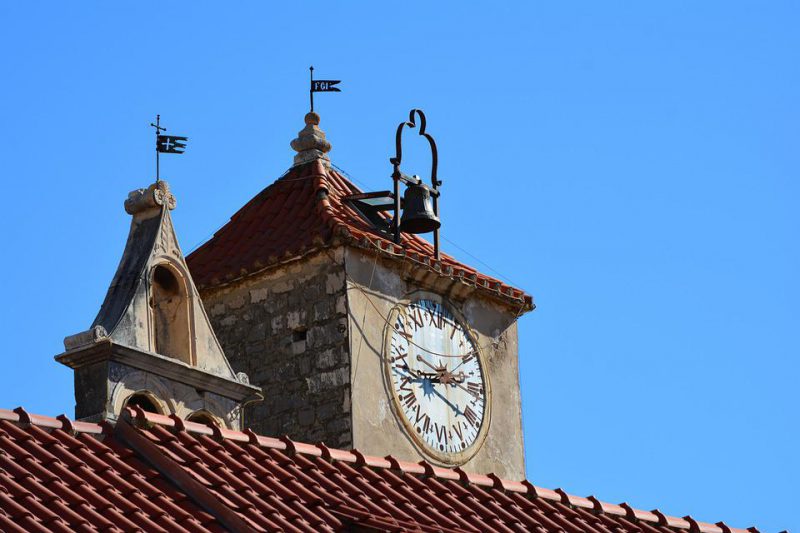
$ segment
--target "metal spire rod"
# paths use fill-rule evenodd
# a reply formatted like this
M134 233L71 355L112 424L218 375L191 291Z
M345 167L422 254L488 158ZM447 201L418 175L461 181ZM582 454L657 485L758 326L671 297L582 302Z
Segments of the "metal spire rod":
M156 171L156 183L160 182L160 153L158 149L158 137L161 131L166 131L166 128L160 126L160 114L157 114L157 118L156 123L151 123L150 125L155 128L156 138Z
M310 69L310 82L311 82L309 87L310 97L310 111L313 112L314 110L314 98L313 96L314 92L313 73L314 67L310 65L309 71Z

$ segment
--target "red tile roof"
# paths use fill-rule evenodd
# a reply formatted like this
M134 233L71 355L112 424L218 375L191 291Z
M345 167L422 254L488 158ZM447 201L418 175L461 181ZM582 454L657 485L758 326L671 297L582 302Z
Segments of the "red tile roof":
M494 278L487 276L443 253L440 261L434 261L432 245L417 235L403 234L399 246L369 223L345 198L362 192L353 183L336 171L318 160L291 168L287 173L259 193L237 212L215 235L186 258L194 280L201 289L228 283L327 246L345 243L401 260L412 262L423 268L477 287L482 291L519 307L521 312L534 308L531 296Z
M426 462L412 463L313 445L221 429L141 411L128 411L116 425L73 422L64 417L53 418L30 415L20 409L13 411L0 410L0 529L7 531L145 530L150 531L228 530L239 531L325 531L357 529L396 531L517 531L618 533L630 532L669 533L680 531L711 533L756 533L757 529L738 530L721 523L711 524L631 508L627 504L615 505L532 486L528 481L517 482L436 467Z
M56 419L28 414L19 408L14 412L0 409L0 531L67 531L105 530L128 531L139 528L151 531L225 531L214 517L206 512L132 451L111 436L108 427L71 421L63 416Z

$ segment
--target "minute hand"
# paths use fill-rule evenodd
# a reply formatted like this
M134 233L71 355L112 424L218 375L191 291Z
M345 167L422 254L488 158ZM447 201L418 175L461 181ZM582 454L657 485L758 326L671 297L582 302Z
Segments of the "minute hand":
M417 361L421 362L433 370L437 372L441 371L439 370L441 369L437 368L431 364L426 360L422 358L418 353L416 357Z
M461 383L454 381L453 384L465 391L475 398L477 399L481 397L480 396L479 393L470 390L462 385Z

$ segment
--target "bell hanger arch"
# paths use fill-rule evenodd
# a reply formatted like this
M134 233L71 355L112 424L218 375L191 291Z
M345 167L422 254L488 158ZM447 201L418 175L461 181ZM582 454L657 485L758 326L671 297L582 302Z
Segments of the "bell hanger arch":
M405 127L416 128L417 124L415 119L415 115L419 117L419 124L418 135L425 137L429 144L432 152L431 179L431 185L436 188L443 183L437 179L438 161L438 150L434 139L426 130L427 121L424 113L421 109L415 108L409 112L409 120L400 123L397 128L395 141L396 147L396 157L390 158L390 162L398 167L402 161L402 133Z
M390 162L393 166L392 176L394 184L394 220L395 242L400 244L401 228L401 215L400 182L407 184L406 197L411 192L413 197L419 197L420 205L424 205L429 196L432 201L432 218L428 215L434 236L434 255L436 260L440 260L439 241L439 229L438 206L439 188L442 183L438 178L438 152L435 140L426 130L427 122L425 114L421 109L413 108L409 113L409 119L399 124L396 131L395 142L396 153L394 157L390 158ZM400 167L402 160L402 131L406 128L417 128L418 135L425 137L429 144L431 151L431 161L430 186L426 185L416 176L410 177L402 173ZM415 231L415 233L423 233L431 230Z

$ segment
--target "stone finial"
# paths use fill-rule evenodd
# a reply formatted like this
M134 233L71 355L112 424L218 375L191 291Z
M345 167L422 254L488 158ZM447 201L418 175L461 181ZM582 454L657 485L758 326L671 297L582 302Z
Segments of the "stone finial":
M124 204L126 212L133 215L149 209L165 206L170 210L176 208L176 199L172 194L168 183L162 180L152 184L146 189L138 189L130 192Z
M297 165L320 159L327 165L330 160L326 154L331 150L331 144L325 139L325 134L318 126L320 122L320 116L314 112L309 112L304 118L306 126L298 133L298 137L291 141L291 147L299 153L294 157L294 164Z

